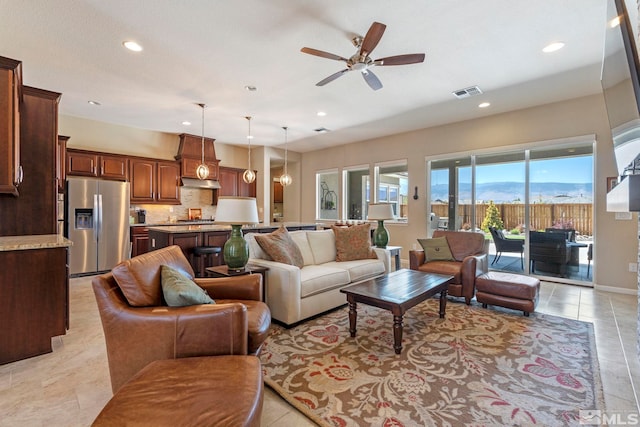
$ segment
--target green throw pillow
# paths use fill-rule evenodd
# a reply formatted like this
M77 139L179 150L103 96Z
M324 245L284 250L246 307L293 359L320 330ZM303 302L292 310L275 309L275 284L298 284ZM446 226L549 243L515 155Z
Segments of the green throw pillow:
M210 298L206 291L200 287L194 282L177 270L165 265L161 265L161 285L165 301L168 306L186 306L202 304L215 304L214 300Z
M424 250L425 256L425 262L436 261L453 261L454 259L445 236L436 238L424 239L418 239L418 241Z

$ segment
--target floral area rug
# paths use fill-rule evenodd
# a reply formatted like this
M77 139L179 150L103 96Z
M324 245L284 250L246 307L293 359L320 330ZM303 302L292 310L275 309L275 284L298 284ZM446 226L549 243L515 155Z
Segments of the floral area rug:
M430 299L412 308L404 316L403 354L395 355L393 348L392 316L390 312L360 304L358 308L357 337L350 338L347 307L339 309L290 329L274 325L260 355L266 384L317 424L324 426L523 426L533 425L550 426L579 425L579 410L605 409L592 324L533 312L529 318L449 301L445 319L438 319L438 299Z

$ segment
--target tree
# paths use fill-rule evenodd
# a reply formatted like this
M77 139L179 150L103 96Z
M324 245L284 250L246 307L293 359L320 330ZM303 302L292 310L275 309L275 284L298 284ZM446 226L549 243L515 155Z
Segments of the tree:
M493 201L491 199L488 206L486 211L485 216L481 225L481 229L486 232L489 232L489 227L493 227L500 230L504 229L504 224L502 220L499 212Z

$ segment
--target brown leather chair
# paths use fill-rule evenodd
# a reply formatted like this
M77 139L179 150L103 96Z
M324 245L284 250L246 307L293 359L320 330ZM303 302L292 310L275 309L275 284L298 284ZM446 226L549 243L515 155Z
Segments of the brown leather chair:
M195 278L191 266L178 246L170 246L132 258L117 265L111 272L95 277L92 282L104 330L112 387L114 393L135 374L152 361L197 356L258 354L262 344L268 335L271 319L269 308L262 301L262 275L256 274L224 278ZM178 307L170 307L165 304L161 287L161 265L168 265L193 279L196 283L207 291L217 304Z
M455 261L437 261L425 262L424 250L409 250L410 269L454 276L454 280L449 285L448 294L457 297L464 297L468 306L475 294L475 283L476 277L488 271L488 254L489 242L482 233L435 230L433 238L442 237L446 238Z

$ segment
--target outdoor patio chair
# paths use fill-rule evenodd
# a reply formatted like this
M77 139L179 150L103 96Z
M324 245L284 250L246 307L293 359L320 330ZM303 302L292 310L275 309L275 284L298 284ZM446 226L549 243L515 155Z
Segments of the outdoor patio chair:
M503 252L519 253L521 260L521 269L523 266L524 240L518 239L509 239L505 238L502 232L493 227L489 227L495 246L496 250L496 254L493 261L492 261L491 265L495 264L500 258Z

